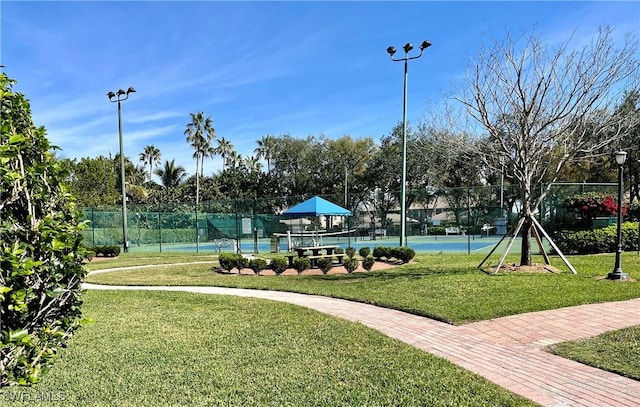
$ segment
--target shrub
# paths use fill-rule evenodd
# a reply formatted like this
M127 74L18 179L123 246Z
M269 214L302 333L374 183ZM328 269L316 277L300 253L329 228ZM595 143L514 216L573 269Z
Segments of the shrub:
M405 263L409 262L415 256L415 252L412 248L408 247L395 247L390 249L390 256L396 259Z
M591 254L613 252L617 250L616 243L617 225L612 225L607 227L598 229L579 231L566 231L560 232L555 236L554 241L560 250L565 254ZM637 250L638 246L638 222L627 222L622 224L622 244L623 250Z
M377 259L381 259L384 258L388 260L392 257L391 252L391 248L389 247L382 246L378 246L374 248L373 253L373 257Z
M293 261L293 268L300 274L304 271L310 269L311 265L310 263L310 259L306 257L295 257Z
M345 251L346 256L352 258L350 257L354 257L356 250L352 247L347 247Z
M65 345L81 323L80 296L81 285L86 273L83 266L86 250L81 247L81 231L84 226L74 201L64 183L70 175L61 162L55 159L51 151L55 149L48 141L44 127L36 127L32 121L29 102L22 94L13 92L14 82L4 72L0 72L1 97L0 118L0 201L2 205L2 220L0 228L0 388L11 385L28 385L38 382L42 374L51 368L59 349Z
M344 250L340 247L337 247L335 250L335 254L344 254Z
M333 257L324 257L317 260L317 264L320 269L323 273L323 274L327 274L331 269L333 265Z
M120 254L120 250L121 250L120 246L114 245L103 245L99 246L95 246L91 248L91 252L92 251L99 257L116 257Z
M236 269L237 267L238 272L240 273L243 268L247 268L249 265L250 260L246 258L240 254L235 254L234 265Z
M253 270L256 275L259 275L260 272L266 268L266 260L258 258L254 258L249 261L249 265L247 266Z
M349 257L345 260L343 265L348 273L352 273L354 271L358 268L358 261L354 258Z
M363 247L361 247L358 252L359 254L362 258L366 258L369 256L370 252L370 248L365 246Z
M288 267L288 263L287 259L279 257L280 258L276 258L272 259L270 265L272 270L278 275L279 275L285 271Z
M230 272L235 266L236 262L236 258L237 254L231 253L220 253L220 254L218 258L220 265L222 269Z
M362 261L362 265L365 270L370 271L371 271L375 261L373 257L370 256L363 259L365 260Z
M595 217L602 217L615 216L617 213L618 205L613 195L607 193L597 192L587 192L568 197L562 204L568 211L573 212L579 215L581 219L582 226L586 228L592 228ZM627 208L623 206L622 210L624 214Z

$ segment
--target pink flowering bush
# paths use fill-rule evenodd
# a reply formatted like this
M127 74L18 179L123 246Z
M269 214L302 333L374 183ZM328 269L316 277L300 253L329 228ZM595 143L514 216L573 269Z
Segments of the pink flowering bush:
M564 203L564 207L571 212L577 213L581 221L582 226L590 229L593 225L593 220L597 217L612 217L617 215L618 205L613 195L605 193L595 192L589 192L572 196L566 199ZM627 208L623 204L622 213L626 217Z

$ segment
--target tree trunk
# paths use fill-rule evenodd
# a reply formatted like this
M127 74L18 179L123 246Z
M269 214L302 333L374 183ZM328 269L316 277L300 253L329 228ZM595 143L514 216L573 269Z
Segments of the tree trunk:
M528 213L524 215L525 220L522 228L521 237L522 237L521 244L521 253L520 266L532 266L531 249L531 236L532 220L531 218L532 214Z

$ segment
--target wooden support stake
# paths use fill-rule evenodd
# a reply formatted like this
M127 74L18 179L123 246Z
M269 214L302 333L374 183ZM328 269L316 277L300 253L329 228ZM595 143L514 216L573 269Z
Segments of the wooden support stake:
M502 265L512 245L522 226L524 222L525 218L523 216L519 221L515 230L509 241L507 246L499 261L499 262L494 271L493 274L497 274L498 271Z
M500 240L492 249L477 267L477 268L482 270L481 268L482 266L488 259L497 249L507 236L511 236L516 226L513 226L507 234L503 235L503 236Z
M541 253L542 254L545 261L545 264L549 265L551 264L548 256L545 249L544 249L542 241L538 232L538 228L534 225L532 229L533 229L533 233Z
M556 245L543 228L534 217L532 217L533 223L538 227L545 237L549 242L552 247L558 254L573 274L577 274L577 272L573 267L568 260Z

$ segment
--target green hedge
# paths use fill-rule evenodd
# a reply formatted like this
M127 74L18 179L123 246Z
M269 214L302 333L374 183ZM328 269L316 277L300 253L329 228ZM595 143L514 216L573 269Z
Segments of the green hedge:
M394 258L403 262L408 262L415 257L415 252L413 248L407 247L394 247L376 246L373 251L373 257L376 259L380 259L384 258L387 260Z
M590 254L616 252L616 241L617 225L612 225L607 227L598 229L578 231L568 231L560 232L555 236L554 241L560 250L565 254ZM622 224L622 243L623 251L638 250L638 222L627 222Z
M120 246L112 245L100 245L96 246L91 246L87 248L89 251L93 252L95 256L100 257L115 257L119 255L121 250Z

